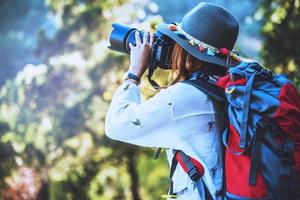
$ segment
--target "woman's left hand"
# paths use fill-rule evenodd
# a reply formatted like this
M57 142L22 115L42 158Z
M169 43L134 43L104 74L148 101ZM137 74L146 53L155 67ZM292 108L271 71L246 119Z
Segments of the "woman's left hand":
M152 46L154 38L154 35L147 32L144 35L142 41L141 39L138 31L135 32L136 46L130 43L129 46L131 50L130 55L130 64L128 72L132 73L139 77L140 78L149 66L149 63Z

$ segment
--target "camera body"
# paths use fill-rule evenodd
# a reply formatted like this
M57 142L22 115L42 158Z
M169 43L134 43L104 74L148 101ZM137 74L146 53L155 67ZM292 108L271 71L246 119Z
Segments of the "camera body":
M152 50L149 63L150 62L149 71L154 71L157 67L163 69L171 69L171 57L173 49L175 43L172 39L156 30L154 37L154 41L152 46ZM135 33L137 30L140 34L141 39L145 33L129 26L123 24L117 23L112 24L113 29L110 35L110 44L109 49L123 53L130 54L130 49L129 44L131 43L136 46L135 39Z

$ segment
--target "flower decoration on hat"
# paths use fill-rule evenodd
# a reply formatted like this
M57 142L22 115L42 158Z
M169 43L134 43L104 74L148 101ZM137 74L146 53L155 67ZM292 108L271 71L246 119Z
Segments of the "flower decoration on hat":
M192 47L197 46L199 51L202 53L205 53L210 56L226 57L229 56L233 59L238 62L240 61L240 59L237 53L228 49L228 48L223 47L221 48L217 48L211 45L205 43L195 38L186 32L182 29L181 24L171 24L168 26L170 31L174 32L176 35L182 39L187 40L187 41Z
M191 46L195 46L195 42L192 40L190 40L188 41Z
M202 45L198 45L198 48L200 52L203 52L207 49Z
M234 60L238 62L240 62L240 58L237 53L233 52L231 55Z
M215 54L216 53L212 50L208 48L207 51L207 55L214 56Z
M169 30L173 31L177 31L177 25L173 24L169 24L168 28L169 26Z
M223 48L220 49L220 53L225 56L227 56L229 54L229 50L228 49L223 47Z

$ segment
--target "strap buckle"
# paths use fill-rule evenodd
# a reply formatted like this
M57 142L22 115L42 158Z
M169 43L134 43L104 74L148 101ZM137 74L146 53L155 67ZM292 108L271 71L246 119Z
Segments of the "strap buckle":
M293 163L294 161L293 151L286 149L281 149L280 152L280 157L282 161L282 162L287 163Z
M271 121L269 117L265 116L262 116L264 117L260 119L257 123L258 126L262 128L264 128L270 125L271 125Z
M195 182L199 180L201 176L196 167L195 166L191 168L188 172L188 176L189 176L191 180Z

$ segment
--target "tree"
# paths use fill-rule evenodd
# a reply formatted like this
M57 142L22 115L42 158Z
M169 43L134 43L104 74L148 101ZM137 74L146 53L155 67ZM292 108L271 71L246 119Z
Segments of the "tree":
M266 65L271 67L278 73L283 73L288 74L291 79L297 84L298 88L300 88L300 81L299 83L300 75L299 69L300 63L300 57L298 51L299 46L300 48L300 41L298 35L300 31L300 5L298 0L285 1L279 0L267 0L262 2L260 10L258 10L258 14L262 13L263 17L263 26L262 31L264 38L264 43L263 48L261 52L262 57L265 61Z

